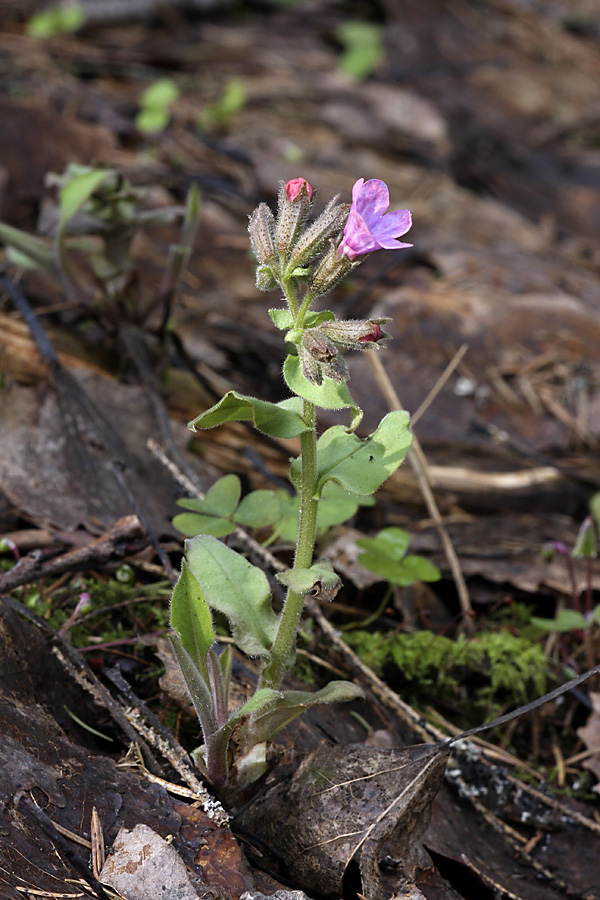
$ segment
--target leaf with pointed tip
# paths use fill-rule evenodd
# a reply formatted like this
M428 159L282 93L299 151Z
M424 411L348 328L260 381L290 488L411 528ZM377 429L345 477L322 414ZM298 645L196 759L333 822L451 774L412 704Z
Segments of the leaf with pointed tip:
M249 656L268 657L277 630L279 619L272 609L270 599L271 593L267 579L263 571L249 563L245 558L211 536L202 535L186 541L186 557L191 571L199 583L206 601L210 607L226 615L230 621L234 643Z
M242 738L247 746L265 741L271 741L279 731L309 708L318 704L346 702L358 699L364 699L364 693L361 688L351 682L341 681L333 681L317 692L293 691L276 692L280 696L273 701L273 706L255 714L249 721Z
M0 223L0 238L8 247L8 251L13 261L25 268L39 269L52 274L56 273L57 267L52 250L40 239L4 223Z
M59 230L64 230L66 224L85 204L106 178L114 176L114 170L108 169L93 169L83 172L69 179L60 190L59 199L60 210L59 225Z
M192 430L212 428L230 421L252 421L256 428L269 436L279 438L294 438L309 429L298 412L286 402L275 404L235 392L230 390L219 402L188 423L188 427Z
M323 409L337 410L347 408L351 410L352 419L350 428L353 432L360 422L363 412L353 399L345 382L338 382L324 375L321 385L311 383L303 374L301 363L298 357L289 355L284 364L283 373L286 383L292 392Z
M182 563L181 573L173 591L170 610L170 624L182 645L200 671L206 683L209 682L206 660L206 656L215 639L211 614L200 585L184 559Z
M190 654L183 646L177 635L170 635L170 640L199 720L204 736L213 734L217 727L216 713L213 698L208 681L204 680L203 675L195 664Z

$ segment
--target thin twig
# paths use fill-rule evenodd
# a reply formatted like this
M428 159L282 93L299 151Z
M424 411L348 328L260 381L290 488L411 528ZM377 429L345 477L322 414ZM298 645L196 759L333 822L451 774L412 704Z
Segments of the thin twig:
M96 566L129 555L132 551L131 542L136 543L135 550L139 549L139 542L147 535L137 516L131 515L119 519L106 533L82 546L49 558L42 550L35 550L20 559L12 568L0 576L0 592L4 592L37 579L55 576L65 572L84 569L92 565Z
M431 487L426 458L416 435L413 433L412 445L408 455L408 459L414 471L423 497L427 506L429 513L437 528L455 583L463 616L465 623L469 622L472 610L468 589L462 572L458 558L446 529ZM378 384L391 410L399 410L404 409L377 354L372 352L367 355Z
M468 344L464 343L458 350L416 411L411 416L411 421L413 428L433 402L463 358L468 348Z

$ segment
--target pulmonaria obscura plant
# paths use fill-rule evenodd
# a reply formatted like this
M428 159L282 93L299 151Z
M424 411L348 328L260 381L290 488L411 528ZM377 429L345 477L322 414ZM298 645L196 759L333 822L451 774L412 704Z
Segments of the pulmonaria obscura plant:
M314 704L347 701L363 695L355 684L336 680L317 692L281 690L282 679L294 662L297 632L307 594L330 601L342 586L328 560L313 561L318 505L324 486L331 480L352 495L363 497L373 494L404 460L411 442L407 412L397 410L385 416L373 434L361 439L354 433L363 415L348 389L349 370L342 353L346 350L375 350L388 335L383 328L389 319L338 321L331 310L312 311L313 301L329 291L369 253L380 248L399 249L411 246L396 240L412 227L409 211L389 212L389 193L384 181L359 179L354 186L351 205L339 203L336 196L315 221L308 223L314 193L306 180L300 177L280 186L277 217L264 202L250 216L249 235L257 260L257 287L262 290L281 289L286 306L269 310L275 326L284 332L289 354L282 369L291 397L275 404L232 391L190 423L191 430L215 427L223 422L251 420L258 429L276 439L300 438L301 453L291 464L290 479L301 497L297 543L293 567L276 577L288 592L280 614L272 608L270 586L263 571L213 536L199 535L187 541L181 574L174 590L171 607L172 642L202 727L204 745L193 755L215 789L242 788L265 773L267 743L294 718ZM215 641L211 610L228 618L234 643L244 654L260 659L260 676L254 696L232 713L229 708L231 647L220 652ZM334 425L317 438L317 409L350 410L350 426Z

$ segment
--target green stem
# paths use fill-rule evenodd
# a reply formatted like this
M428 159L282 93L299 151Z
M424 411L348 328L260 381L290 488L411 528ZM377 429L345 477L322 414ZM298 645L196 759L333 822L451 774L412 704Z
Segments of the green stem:
M298 316L298 301L296 285L294 284L294 280L290 278L286 281L281 283L288 306L288 307L294 318L295 321Z
M297 314L295 325L297 328L303 326L304 318L315 296L309 289L305 295L301 306Z
M309 568L312 562L315 541L318 500L316 496L317 470L316 425L316 409L314 404L304 399L303 417L310 430L301 435L301 503L298 536L294 564L294 568ZM290 589L287 595L277 634L271 649L271 658L261 674L259 687L279 688L284 674L294 656L297 632L304 605L304 595L298 594Z

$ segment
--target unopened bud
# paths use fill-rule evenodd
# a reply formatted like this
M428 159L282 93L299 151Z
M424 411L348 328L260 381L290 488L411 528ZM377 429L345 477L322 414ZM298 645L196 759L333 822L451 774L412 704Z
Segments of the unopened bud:
M392 320L388 316L366 320L348 320L323 322L320 329L334 342L348 349L363 350L378 348L378 341L392 337L380 327Z
M304 376L310 381L320 385L322 381L323 374L339 382L346 381L349 376L348 369L345 362L338 352L334 343L318 329L308 329L304 332L300 348L300 357Z
M317 295L326 293L329 291L348 274L353 267L353 263L346 257L338 258L335 242L332 242L330 249L319 263L314 272L310 284L311 291Z
M277 281L273 272L269 266L263 265L265 266L259 266L256 271L256 286L259 290L266 291L274 290L277 286Z
M312 190L304 179L295 179L301 182L292 192L287 190L292 181L286 185L281 181L278 199L278 214L275 232L275 240L277 249L280 255L285 257L294 246L299 238L309 213L311 202Z
M250 218L248 229L253 250L260 263L264 266L269 266L276 262L277 253L276 252L274 236L274 217L272 212L266 203L261 203L254 211Z
M303 178L299 177L288 181L285 188L288 199L292 202L294 202L300 193L303 185L305 185L309 200L312 200L313 194L313 190L310 184Z
M350 209L350 204L337 204L337 195L330 202L324 211L314 223L307 228L298 240L294 247L288 268L291 270L297 267L305 266L322 254L327 246L329 240L338 236L342 231Z

